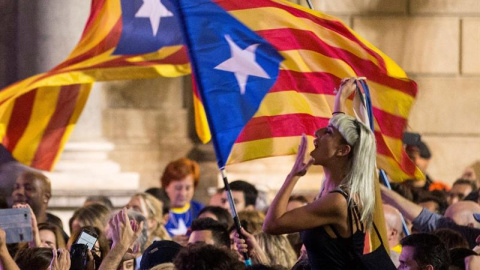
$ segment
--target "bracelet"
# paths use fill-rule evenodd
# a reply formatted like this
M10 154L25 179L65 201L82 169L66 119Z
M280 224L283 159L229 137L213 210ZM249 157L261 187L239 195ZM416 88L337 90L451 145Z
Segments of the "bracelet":
M339 111L335 111L331 113L333 114L331 115L342 114L346 114L343 112Z

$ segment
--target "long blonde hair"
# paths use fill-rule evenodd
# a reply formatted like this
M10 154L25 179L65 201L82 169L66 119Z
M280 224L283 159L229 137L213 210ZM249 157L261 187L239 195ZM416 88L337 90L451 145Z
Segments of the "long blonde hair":
M366 125L352 117L344 114L336 114L329 121L341 134L345 140L352 148L352 152L349 161L346 177L342 180L341 185L346 187L350 193L349 200L349 204L353 198L359 206L361 220L368 228L371 224L373 219L373 213L375 201L374 181L376 161L376 146L374 134Z
M254 236L258 243L260 247L264 252L266 256L269 261L268 264L272 266L276 265L280 265L288 268L289 270L296 263L297 256L286 235L272 235L261 232Z
M148 213L149 217L155 220L157 225L154 229L150 231L147 242L150 244L155 240L171 240L169 235L164 226L165 222L163 218L163 203L152 195L147 193L137 193L131 197L137 197L142 199L145 203Z

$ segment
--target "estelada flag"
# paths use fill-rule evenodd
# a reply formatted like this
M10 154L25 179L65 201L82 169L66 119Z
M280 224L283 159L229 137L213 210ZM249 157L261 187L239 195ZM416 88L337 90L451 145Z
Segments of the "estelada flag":
M227 164L235 163L265 157L294 154L297 149L300 137L304 132L312 142L316 129L327 125L332 112L335 88L339 86L342 78L349 77L366 77L370 86L378 153L377 158L378 167L386 171L392 180L397 181L414 178L423 178L421 171L413 164L403 150L402 137L411 107L414 103L417 90L416 83L408 78L405 72L391 59L336 18L283 0L261 0L251 1L229 0L217 0L216 3L245 25L263 38L277 50L285 60L280 63L280 70L275 82L262 101L258 110L242 129L228 156ZM195 95L197 113L199 136L207 141L210 135L205 122L200 95Z

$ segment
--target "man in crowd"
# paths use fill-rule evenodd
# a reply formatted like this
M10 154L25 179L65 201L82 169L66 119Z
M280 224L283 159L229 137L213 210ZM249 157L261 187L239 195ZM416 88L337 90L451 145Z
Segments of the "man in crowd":
M424 233L420 233L416 234L413 234L406 237L401 241L402 247L402 251L399 258L400 264L399 269L403 269L414 270L418 269L441 270L448 270L449 264L449 258L448 251L442 241L436 236Z
M399 263L399 255L402 249L401 250L400 240L405 236L403 229L402 221L402 217L399 211L395 208L389 205L384 204L383 207L385 220L386 224L387 234L387 239L389 244L390 250L390 256L395 265L398 267Z
M237 212L245 210L255 210L256 201L258 196L258 192L254 185L242 180L237 180L230 183L230 188ZM230 204L229 204L226 192L223 192L221 200L222 207L230 211Z
M413 226L422 232L430 232L437 229L444 228L448 228L459 232L468 242L470 247L473 248L476 244L475 240L480 234L480 223L471 222L474 218L473 213L477 213L480 212L480 205L470 201L462 201L452 205L447 209L444 216L432 212L406 199L397 193L381 185L382 200L396 208L403 214L403 216L407 219L412 221Z
M457 179L453 184L451 188L448 193L447 200L448 204L451 205L457 202L462 200L466 197L473 191L477 189L475 180L473 181L465 179Z
M189 244L200 242L227 248L228 250L230 247L230 239L228 231L225 225L211 218L200 218L193 221L191 228L191 233L189 239Z

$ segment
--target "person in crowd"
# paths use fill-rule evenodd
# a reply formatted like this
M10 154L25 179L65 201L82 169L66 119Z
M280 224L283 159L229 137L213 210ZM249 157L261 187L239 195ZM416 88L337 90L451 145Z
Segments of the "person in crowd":
M449 250L453 248L469 248L468 243L466 239L459 233L458 232L451 229L437 229L432 232L433 235L435 235L443 241L446 247L448 251Z
M174 265L168 263L173 263L174 258L175 258L182 247L181 245L173 241L163 240L159 241L156 241L145 250L142 256L142 259L140 263L140 269L144 270L145 269L151 269L157 266L162 265L169 264L169 266Z
M149 233L148 229L146 225L148 221L145 216L140 213L140 212L130 209L126 212L130 220L135 220L139 224L144 224L141 233L138 237L134 242L131 248L132 252L129 252L123 256L125 257L130 257L125 255L131 254L135 258L134 263L135 269L139 269L141 258L142 260L142 255L145 250L150 244L148 241L149 237Z
M186 158L182 158L177 160L170 162L166 167L161 178L161 182L162 188L164 188L170 200L171 207L168 221L165 227L174 240L183 245L187 244L188 238L186 235L188 229L191 225L192 221L197 217L199 212L204 206L200 203L192 200L194 193L194 189L197 187L200 175L199 166L195 161Z
M238 213L239 212L245 210L255 210L255 207L258 195L258 191L255 186L245 181L241 180L237 180L230 183L230 188L235 206ZM231 211L226 191L223 191L221 201L222 207L230 211Z
M449 206L457 202L462 200L469 195L472 191L476 191L477 189L476 182L474 181L469 180L465 179L457 179L453 184L451 188L448 192L447 201Z
M192 222L191 231L188 243L191 244L199 242L202 242L207 244L216 245L221 247L230 248L230 239L228 231L226 225L219 222L211 218L198 218Z
M126 207L142 214L147 220L145 226L148 230L148 234L147 245L150 245L153 241L160 240L169 240L171 239L165 227L165 222L163 219L164 216L162 211L163 209L162 202L157 199L153 196L147 193L137 193L131 197L130 201L127 203Z
M166 223L168 220L170 208L170 200L166 192L163 188L152 187L144 191L147 193L153 196L161 202L162 202L162 206L163 220Z
M51 181L44 175L35 171L23 171L16 180L13 192L12 193L12 200L13 204L28 204L31 208L36 217L38 223L49 222L57 225L59 218L49 213L47 213L48 203L51 197Z
M480 263L477 263L476 268L471 268L473 267L466 268L467 266L466 262L470 260L466 260L467 258L471 256L475 256L480 258L480 255L473 251L473 250L466 248L453 248L449 250L450 263L449 270L470 270L479 269L480 265Z
M108 197L104 195L93 195L87 197L83 205L84 206L90 205L93 204L100 204L108 208L109 211L113 211L114 209L114 207L109 197Z
M93 204L84 206L75 210L72 216L69 220L69 226L71 234L75 234L75 233L80 231L82 227L88 226L95 227L105 232L110 214L110 212L107 207L100 204Z
M73 233L67 243L68 250L71 250L71 246L76 242L79 237L82 230L89 232L96 235L97 239L91 251L88 251L87 263L96 269L97 269L105 257L108 253L110 249L109 243L105 234L101 229L95 227L89 226L81 227L80 230Z
M387 239L390 249L390 257L394 263L398 268L399 264L399 256L401 252L401 248L400 241L405 235L403 230L402 217L399 211L395 208L389 205L384 204L383 207L387 233Z
M41 243L41 247L49 247L53 249L65 248L66 245L63 237L61 229L57 226L53 224L47 223L39 223L38 226L39 235Z
M434 213L436 213L442 215L444 214L449 204L448 205L446 193L443 191L438 190L434 190L434 191L423 193L418 199L418 204L423 207Z
M430 232L436 229L445 228L450 228L460 233L468 242L470 247L473 248L476 244L475 239L480 236L480 229L468 226L468 222L470 218L474 219L473 213L477 210L471 210L480 206L475 206L475 203L470 201L469 202L465 201L458 202L449 207L445 213L445 216L433 213L426 209L404 198L395 192L381 185L381 192L383 201L393 206L399 210L405 218L412 221L412 225L422 232ZM457 213L462 212L466 208L470 208L470 215L462 215L458 216Z
M142 223L138 224L135 220L129 218L127 213L128 209L124 208L117 213L109 220L109 236L112 242L111 249L103 260L98 270L106 270L117 269L122 261L125 254L131 247L141 234L143 229L144 224Z
M53 256L52 249L48 248L40 247L34 247L30 248L20 249L15 256L15 262L21 270L45 270L49 269L50 264Z
M404 269L408 270L419 269L444 270L448 270L449 264L449 258L448 251L442 241L437 236L425 233L419 233L417 234L412 234L406 237L401 240L402 247L402 251L400 255L400 265L398 269L402 270Z
M245 269L245 265L241 262L233 251L228 249L202 243L195 243L185 247L179 252L174 261L174 264L177 270L209 270L213 269L218 270L241 270Z
M269 263L268 265L274 266L275 265L280 265L285 267L289 269L294 265L297 259L297 256L286 235L272 235L261 232L254 236L260 248L264 251Z
M408 156L423 173L427 178L424 180L416 180L411 183L415 186L426 191L438 190L442 190L446 191L450 188L448 186L440 181L433 180L429 174L427 173L427 169L431 159L432 155L429 148L425 142L421 140L421 136L417 133L405 132L403 138L403 142L405 146L405 150Z
M224 189L222 188L218 188L215 193L211 196L209 201L208 206L214 206L223 207L222 199L224 191Z
M205 206L199 213L198 218L204 218L208 217L213 219L221 223L226 225L228 229L229 228L233 225L233 219L230 213L225 209L221 207L217 206Z
M356 91L356 78L344 79L336 96L333 115L329 122L328 126L315 131L314 150L310 153L311 159L306 163L304 159L307 146L307 138L303 136L298 151L296 160L283 185L272 202L266 216L263 229L268 234L281 234L302 231L302 239L306 247L312 269L355 269L353 258L349 255L353 252L360 256L363 251L365 231L372 223L375 199L374 192L374 181L376 150L374 135L368 127L356 119L345 114L345 101ZM312 203L302 207L287 211L288 200L296 183L307 171L311 164L323 165L324 175L323 188L318 198Z

